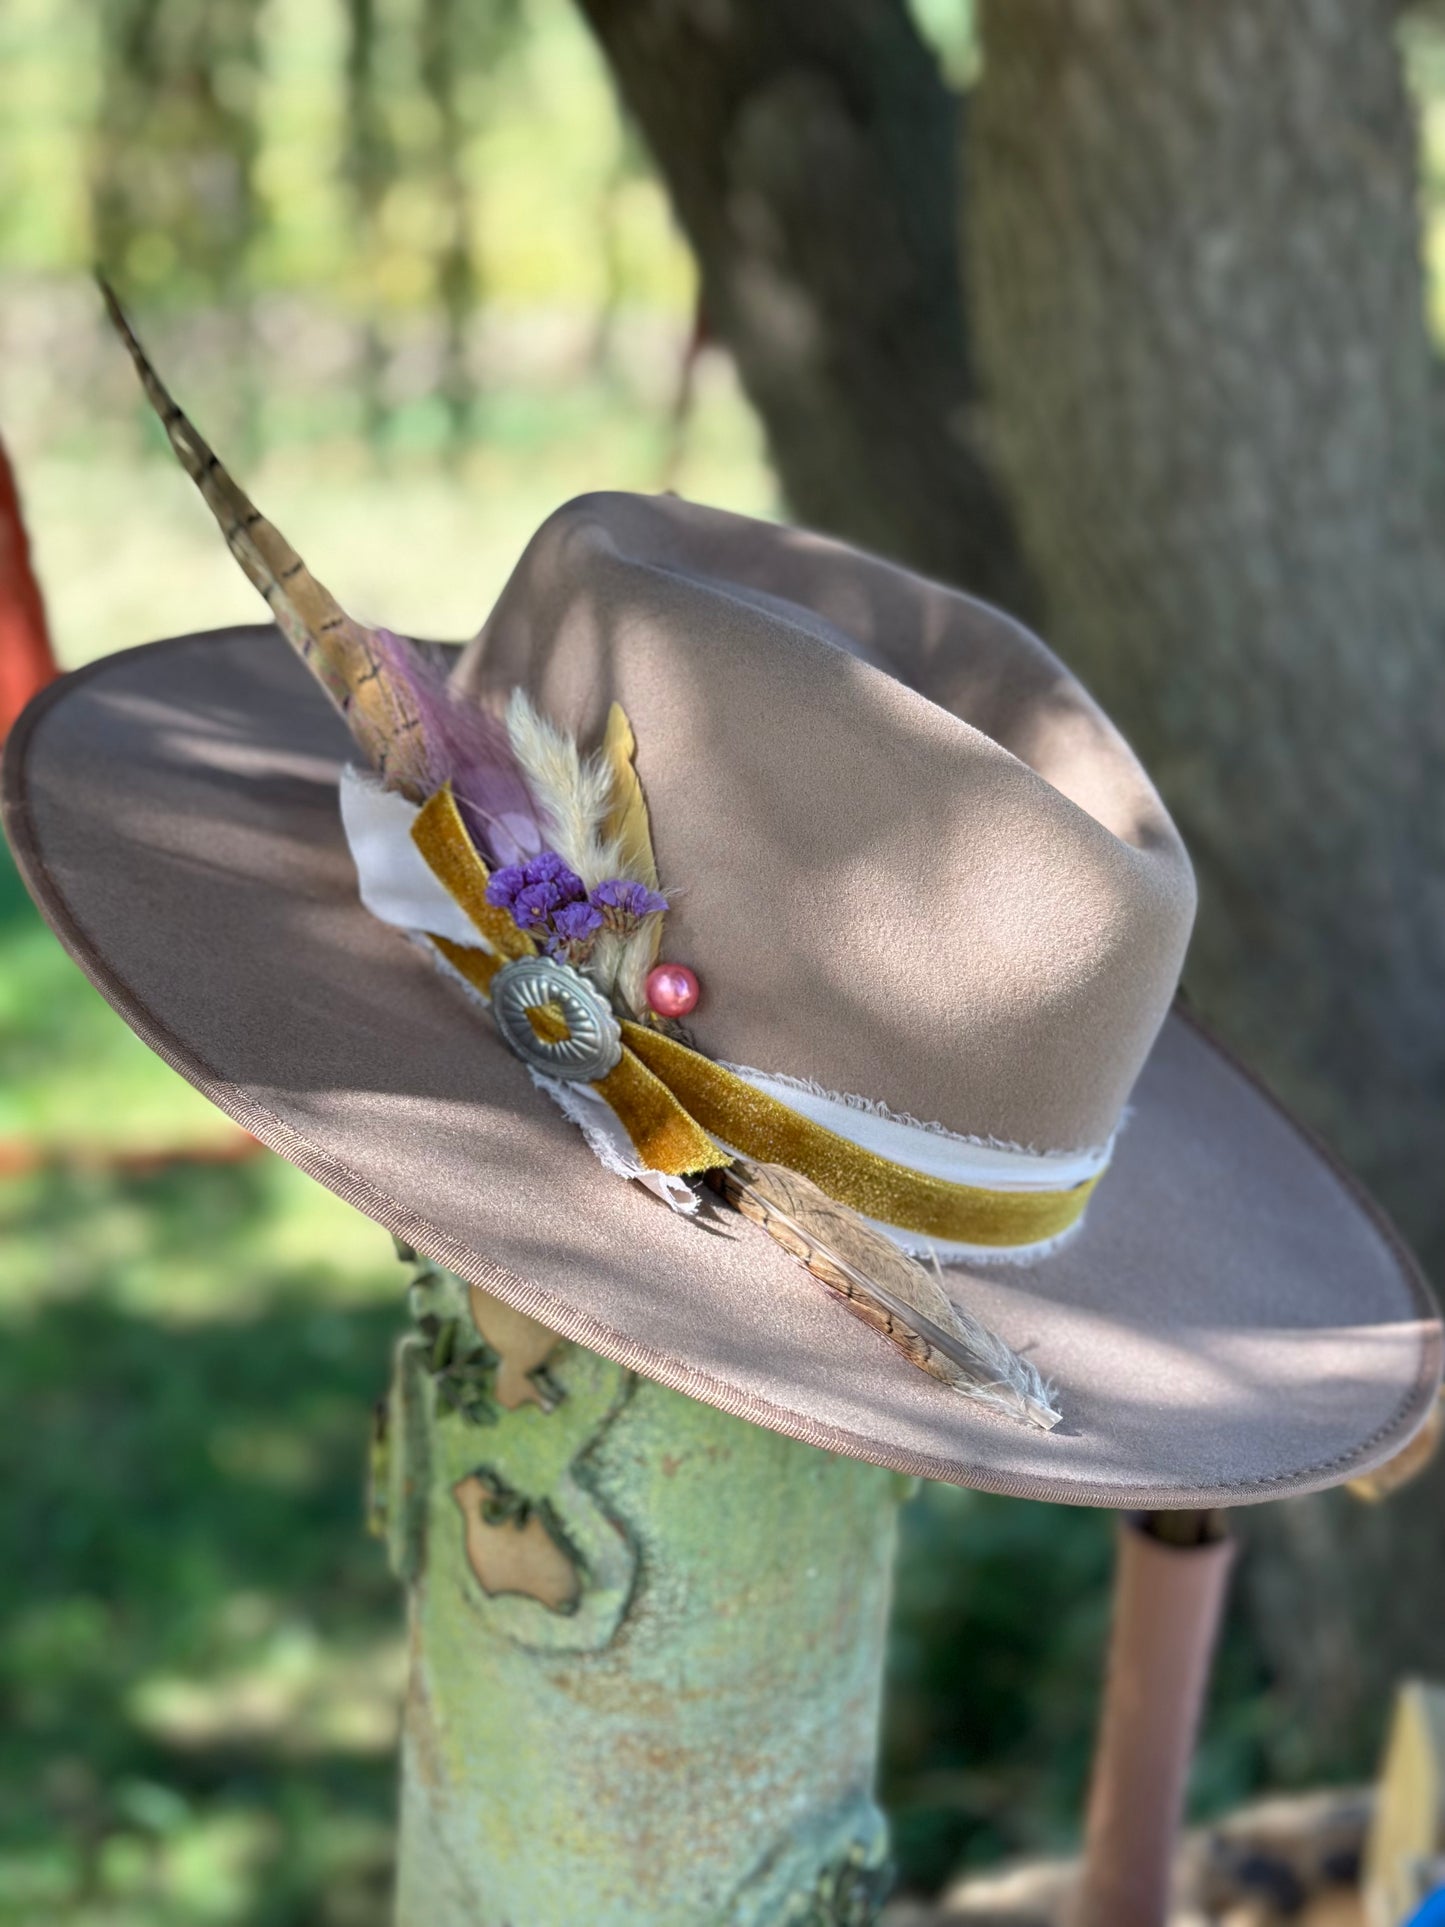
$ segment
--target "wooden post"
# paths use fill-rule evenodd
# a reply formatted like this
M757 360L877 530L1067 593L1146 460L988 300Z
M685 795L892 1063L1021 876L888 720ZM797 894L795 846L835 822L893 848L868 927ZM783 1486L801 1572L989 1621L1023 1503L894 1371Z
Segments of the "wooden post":
M1363 1885L1367 1927L1400 1927L1445 1881L1445 1686L1410 1680L1399 1688L1379 1779L1378 1796L1365 1858Z
M0 743L31 696L59 674L49 636L42 594L33 569L16 480L4 447L0 441Z
M1221 1513L1187 1512L1137 1515L1121 1521L1108 1675L1089 1800L1083 1867L1070 1927L1165 1927L1171 1877L1190 1763L1233 1553Z
M398 1927L844 1927L873 1922L886 1882L886 1830L872 1793L897 1505L908 1483L880 1469L788 1440L639 1379L423 1262L409 1293L417 1331L401 1342L378 1434L373 1484L374 1521L408 1590L411 1665L403 1735Z

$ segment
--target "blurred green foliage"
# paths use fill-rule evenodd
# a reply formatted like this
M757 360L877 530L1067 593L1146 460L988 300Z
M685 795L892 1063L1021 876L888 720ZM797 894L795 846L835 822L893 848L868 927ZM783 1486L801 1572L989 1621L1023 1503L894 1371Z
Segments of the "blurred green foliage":
M103 1150L215 1135L209 1108L123 1029L41 929L7 859L0 873L0 985L26 987L0 1014L0 1071L9 1105L0 1144L14 1146L13 1120L35 1125L25 1143L69 1144L72 1158L0 1182L0 1493L0 1785L0 1922L5 1927L169 1927L169 1923L381 1923L390 1853L393 1747L401 1660L398 1602L376 1545L361 1533L360 1481L369 1406L381 1388L397 1319L395 1268L385 1237L275 1158L129 1178L104 1169ZM50 1086L71 1094L67 1120Z
M18 471L60 657L68 664L166 632L255 618L259 610L165 449L87 279L97 260L115 280L173 387L259 501L356 611L423 635L467 635L478 625L526 538L552 506L587 487L671 487L758 514L777 508L757 429L721 356L705 356L685 434L676 415L694 301L694 275L659 188L619 118L601 61L566 0L15 0L0 11L0 428Z
M684 300L692 276L655 184L620 121L588 37L564 0L61 0L13 0L0 17L0 146L10 191L0 198L0 261L33 272L83 271L97 258L142 301L179 309L284 290L316 294L370 320L397 309L446 309L458 296L525 305L563 299L595 311L612 298L653 303Z

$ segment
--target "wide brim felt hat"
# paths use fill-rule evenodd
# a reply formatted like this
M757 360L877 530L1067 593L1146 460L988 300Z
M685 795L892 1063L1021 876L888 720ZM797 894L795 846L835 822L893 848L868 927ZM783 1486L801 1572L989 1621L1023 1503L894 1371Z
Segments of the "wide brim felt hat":
M587 742L617 700L631 717L662 878L676 894L665 946L702 979L696 1038L707 1053L993 1142L1055 1153L1113 1140L1113 1155L1077 1232L1034 1262L950 1264L946 1290L1055 1381L1063 1422L1047 1435L982 1409L913 1367L748 1221L720 1210L689 1219L604 1168L471 1001L413 944L362 906L337 791L356 749L337 713L279 632L266 626L186 636L102 659L44 691L14 730L5 755L6 830L36 903L83 970L146 1043L260 1140L427 1256L575 1341L680 1391L812 1444L913 1473L1022 1497L1126 1507L1233 1505L1317 1489L1365 1472L1397 1453L1427 1416L1440 1380L1442 1326L1412 1259L1356 1186L1171 997L1192 913L1192 883L1172 824L1117 732L1044 645L993 610L831 541L662 498L595 496L567 506L540 531L454 680L479 701L518 686Z

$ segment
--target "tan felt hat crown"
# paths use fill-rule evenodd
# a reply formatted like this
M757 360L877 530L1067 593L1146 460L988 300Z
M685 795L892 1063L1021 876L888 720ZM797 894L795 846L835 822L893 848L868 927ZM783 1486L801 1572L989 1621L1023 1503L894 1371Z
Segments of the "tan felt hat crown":
M1114 1505L1233 1504L1332 1484L1392 1456L1425 1418L1440 1378L1441 1324L1410 1259L1353 1186L1200 1030L1170 1009L1193 912L1193 879L1176 831L1130 750L1081 687L1039 641L991 609L836 543L667 499L598 495L567 505L541 529L453 681L469 698L496 703L516 686L584 743L598 739L614 702L630 717L668 912L665 951L702 981L690 1032L707 1056L934 1137L1106 1167L1078 1230L1034 1262L951 1264L946 1288L1057 1381L1064 1423L1046 1436L979 1410L908 1365L743 1220L684 1217L602 1168L479 1011L412 946L364 908L338 812L338 779L355 752L340 719L274 630L182 638L100 661L44 693L14 734L5 762L7 828L36 900L84 969L147 1042L259 1137L428 1255L573 1338L686 1392L812 1442L900 1468L1014 1494Z
M1175 992L1195 907L1193 876L1174 826L1131 751L1084 690L1030 634L994 612L827 542L663 498L588 497L555 515L531 543L483 633L462 657L456 681L474 697L500 697L519 684L587 741L600 736L610 702L620 701L633 723L662 878L676 889L666 946L705 973L707 993L692 1028L710 1055L800 1075L965 1133L1048 1152L1094 1146L1110 1138Z

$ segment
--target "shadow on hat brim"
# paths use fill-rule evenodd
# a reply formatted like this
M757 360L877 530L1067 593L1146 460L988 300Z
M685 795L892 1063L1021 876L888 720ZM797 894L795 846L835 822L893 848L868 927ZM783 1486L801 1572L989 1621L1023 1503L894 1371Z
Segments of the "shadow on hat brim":
M960 1299L1056 1380L1065 1422L1048 1436L982 1412L906 1364L755 1228L725 1213L690 1222L604 1170L484 1022L414 947L361 909L337 814L337 771L350 754L346 730L274 629L241 629L159 643L101 660L43 691L14 730L5 757L5 821L18 863L43 914L90 979L150 1047L263 1142L427 1256L609 1358L727 1411L826 1448L908 1472L1020 1497L1122 1507L1237 1505L1323 1488L1367 1470L1398 1452L1431 1408L1442 1368L1440 1318L1409 1254L1355 1186L1219 1046L1183 1015L1169 1018L1137 1086L1116 1156L1078 1237L1038 1265L961 1267L945 1274Z

